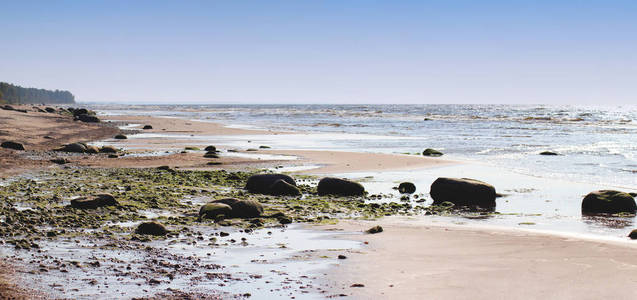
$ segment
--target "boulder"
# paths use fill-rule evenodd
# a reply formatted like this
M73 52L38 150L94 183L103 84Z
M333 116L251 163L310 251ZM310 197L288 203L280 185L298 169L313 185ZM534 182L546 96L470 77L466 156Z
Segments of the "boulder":
M435 157L442 156L443 154L443 153L437 150L429 148L428 148L424 150L422 154L424 156L431 156Z
M270 149L271 147L270 146L262 145L258 147L261 149Z
M100 119L98 117L89 115L87 114L76 115L77 120L79 120L83 122L92 123L99 123L100 121Z
M115 206L119 204L112 195L108 194L99 194L93 197L86 197L75 199L71 201L71 207L81 209L94 209L99 207L110 206Z
M226 199L215 200L209 203L220 203L225 204L231 207L232 209L228 217L233 218L253 218L261 216L263 213L263 206L259 202L252 200L241 200L233 198L224 198Z
M99 153L100 151L101 150L97 147L92 145L87 145L86 148L86 153L95 154Z
M548 151L544 151L539 153L540 155L549 156L557 156L558 154L559 153Z
M398 190L400 193L404 193L411 194L415 192L416 191L416 187L413 183L409 182L404 182L399 184Z
M54 158L56 159L51 159L50 161L57 164L64 164L69 163L71 162L67 159L63 158Z
M9 149L18 150L25 150L23 144L17 142L11 141L6 141L2 143L1 142L0 147Z
M49 113L54 113L56 110L52 107L45 107L45 111Z
M290 184L282 179L278 179L280 180L276 180L270 187L269 190L269 194L276 196L296 196L301 195L301 193L299 189L294 185Z
M150 125L144 125L143 130L149 130L154 128Z
M359 183L343 179L329 177L325 177L319 181L317 189L319 195L327 195L350 196L360 196L364 195L365 191L363 186Z
M205 204L201 207L199 212L199 216L203 218L209 218L214 219L221 215L228 216L228 217L231 215L232 207L226 204L222 203L217 203L213 202Z
M278 180L282 180L296 187L296 183L293 178L287 175L281 174L258 174L249 177L245 187L249 192L253 193L270 194L270 187Z
M114 139L127 139L127 136L123 134L119 134L115 136L114 135Z
M81 143L73 143L62 146L61 148L55 149L53 150L58 151L66 152L81 153L85 153L87 149L87 147L85 144Z
M158 236L162 236L167 235L168 231L165 227L165 226L157 222L146 222L139 224L135 231L136 234L151 235Z
M208 153L204 154L204 158L219 158L218 154L217 154L214 152L206 152Z
M0 107L4 110L10 110L12 111L16 109L13 106L9 105L5 105Z
M72 112L74 116L87 115L89 114L89 111L87 109L83 108L78 108L80 109L74 109Z
M636 230L632 230L629 234L628 237L632 239L637 239L637 229L634 229Z
M369 229L364 232L371 234L375 234L378 233L383 232L383 228L381 226L377 225L377 226L372 227Z
M210 152L216 152L217 150L215 146L209 145L211 146L207 146L204 150Z
M635 213L637 207L634 199L630 194L623 192L612 190L601 190L592 192L585 196L582 202L581 210L583 214L610 213Z
M118 151L118 149L112 146L104 146L100 148L99 152L102 153L117 153Z
M465 178L447 178L441 177L432 183L431 187L430 194L434 201L433 204L436 205L446 202L450 202L457 206L478 206L484 208L495 208L496 204L495 200L496 196L495 188L491 185L478 180Z

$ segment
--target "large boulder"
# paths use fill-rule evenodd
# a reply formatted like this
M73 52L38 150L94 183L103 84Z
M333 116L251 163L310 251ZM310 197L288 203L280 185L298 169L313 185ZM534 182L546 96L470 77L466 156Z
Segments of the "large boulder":
M263 213L263 206L259 202L252 200L241 200L233 198L227 198L223 199L215 200L209 203L220 203L228 205L232 208L228 217L233 218L252 218L261 216Z
M410 194L414 193L416 191L416 187L413 183L409 182L402 182L404 183L400 183L398 187L398 191L401 193L405 193Z
M84 197L72 200L71 203L71 207L81 209L94 209L99 207L110 206L117 206L118 203L112 195L108 194L99 194L93 197Z
M153 221L154 222L145 222L140 224L136 229L135 233L137 234L150 235L159 236L163 236L167 234L168 232L164 225L161 224Z
M296 183L293 178L287 175L281 174L257 174L249 177L245 187L250 193L270 194L270 187L278 180L282 180L292 185L296 186Z
M360 196L364 195L365 191L364 187L359 183L343 179L327 177L320 180L318 184L317 190L319 195L327 195L350 196Z
M437 150L429 148L425 149L422 154L424 155L422 156L431 156L435 157L442 156L443 154L443 153Z
M279 196L296 196L301 195L301 193L299 189L294 185L290 184L282 179L278 179L280 180L275 181L269 189L269 193L270 195Z
M199 215L200 217L214 219L221 215L227 216L231 216L232 207L226 204L222 203L218 203L212 202L213 203L208 203L204 205L200 208Z
M86 114L81 114L76 116L76 119L87 123L99 123L100 121L100 119L98 117Z
M72 113L73 113L74 116L84 115L88 115L89 113L89 111L87 109L83 108L77 108L79 109L74 109Z
M6 141L2 143L1 142L0 147L9 149L18 150L25 150L23 144L17 142L11 141Z
M99 152L102 153L117 153L118 151L118 149L112 146L104 146L100 148Z
M540 155L549 156L555 156L559 155L558 153L550 151L544 151L539 153Z
M86 153L92 154L96 154L100 152L99 148L96 146L91 145L87 145L86 148Z
M118 134L114 136L114 139L127 139L127 136L123 134Z
M583 214L610 213L619 213L623 212L630 213L635 213L637 207L634 199L630 194L623 192L612 190L598 190L590 193L583 198L581 209Z
M144 125L142 129L144 130L148 130L153 129L152 125Z
M55 149L55 151L69 152L78 153L85 153L87 150L87 146L83 143L78 143L80 142L76 143L73 143L62 146L61 148Z
M496 192L494 186L478 180L465 178L449 178L441 177L434 181L431 186L430 194L434 201L434 205L440 204L444 202L450 202L457 206L478 206L484 208L494 208L496 205Z
M210 152L216 152L217 150L215 146L211 145L208 146L204 148L206 149L203 150Z

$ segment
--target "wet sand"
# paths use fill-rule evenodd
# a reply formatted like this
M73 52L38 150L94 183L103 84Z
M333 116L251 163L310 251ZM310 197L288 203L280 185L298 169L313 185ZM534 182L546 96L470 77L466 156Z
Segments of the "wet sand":
M607 242L538 233L528 231L425 224L402 217L390 217L379 221L363 221L345 220L334 226L324 226L320 228L359 232L345 237L368 243L359 251L352 251L344 263L333 268L329 273L328 279L336 288L355 299L593 299L635 299L637 292L634 287L637 282L637 245L627 242ZM382 225L384 232L376 234L360 234L373 225ZM363 284L365 287L350 287L354 284Z

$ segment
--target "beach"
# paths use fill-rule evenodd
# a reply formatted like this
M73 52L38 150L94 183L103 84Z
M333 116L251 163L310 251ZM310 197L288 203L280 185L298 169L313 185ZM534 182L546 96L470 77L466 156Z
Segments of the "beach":
M612 183L586 183L522 174L497 166L440 157L427 157L399 149L392 151L345 151L346 147L326 147L326 135L305 130L291 131L284 128L236 127L211 121L143 114L119 115L99 114L101 124L78 123L67 116L35 112L0 111L4 139L23 142L25 152L2 149L2 173L13 207L10 213L29 220L48 207L65 214L76 213L63 208L78 192L62 188L64 181L84 193L103 189L121 197L128 208L116 214L106 213L104 219L88 219L76 229L67 229L71 235L88 228L100 230L77 238L77 245L61 231L65 221L44 230L33 227L39 233L57 232L51 237L30 239L41 251L42 264L27 263L29 250L13 250L9 235L4 235L2 253L19 271L14 284L31 290L40 288L34 278L46 283L49 297L89 298L97 295L105 297L200 297L214 290L217 297L283 298L312 299L346 295L356 299L406 299L521 298L598 299L608 297L632 300L637 261L633 254L636 246L625 236L633 229L633 217L585 218L579 214L581 197L597 188L614 187ZM496 212L439 212L430 210L429 185L440 176L477 177L495 185L500 195ZM295 222L265 219L260 226L241 221L235 224L197 223L197 211L207 200L228 196L250 198L265 204L267 214L280 210ZM256 171L284 172L296 178L305 197L299 198L246 195L243 190L247 177ZM361 183L369 193L363 198L326 199L313 195L318 179L326 176L345 177ZM130 231L142 221L160 220L179 233L166 239L130 240ZM115 156L52 152L54 148L79 141L98 147L112 146L123 150ZM155 278L153 274L176 263L197 270L215 262L225 271L190 272L198 278L192 291L186 288L193 280L184 273L171 271L169 280ZM410 178L417 186L416 194L406 196L391 188ZM47 256L58 256L60 261L80 261L85 276ZM19 186L11 186L12 181L29 186L40 199L29 198ZM83 277L65 287L55 276L77 276ZM140 262L153 252L162 264L149 266ZM205 157L205 146L216 145L217 157ZM364 230L377 225L384 227L381 233L365 235ZM616 184L631 192L634 187L622 177ZM126 258L119 262L112 245L120 246ZM121 272L127 264L144 275L135 278L133 272ZM51 201L50 192L60 193L60 203ZM56 157L68 160L62 166L50 161ZM127 294L133 285L142 285L146 288ZM383 137L363 136L378 144ZM274 268L280 268L277 275L263 275ZM97 274L107 275L105 279L92 283ZM234 263L231 256L239 251L243 254ZM219 237L219 231L230 232L229 238ZM139 204L134 203L137 195L145 195ZM347 133L342 140L347 141L356 135ZM263 267L253 265L263 256ZM107 258L95 260L95 252ZM118 284L117 277L130 278ZM120 132L126 139L113 138ZM73 250L77 258L64 253ZM30 183L31 177L41 184ZM233 175L238 181L227 180Z

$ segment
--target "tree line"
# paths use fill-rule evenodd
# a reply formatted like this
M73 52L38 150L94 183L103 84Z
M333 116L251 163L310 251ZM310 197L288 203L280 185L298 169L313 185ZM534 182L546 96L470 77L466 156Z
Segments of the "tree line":
M29 104L52 103L52 104L59 103L59 104L66 103L75 103L74 95L68 91L56 90L49 90L33 88L26 88L8 83L4 82L0 82L0 103L19 104Z

